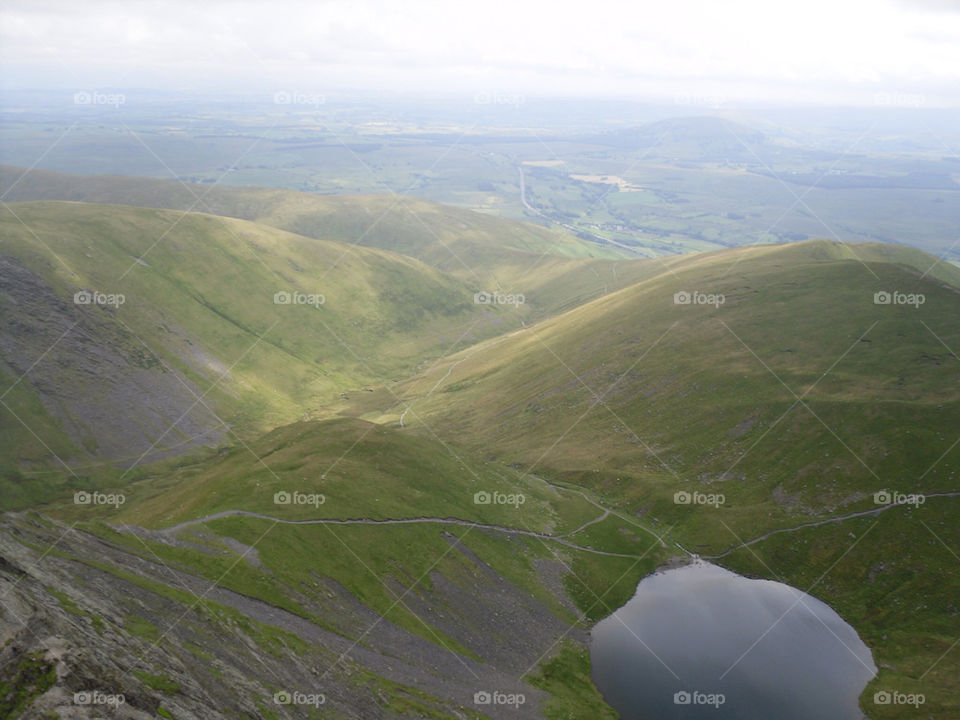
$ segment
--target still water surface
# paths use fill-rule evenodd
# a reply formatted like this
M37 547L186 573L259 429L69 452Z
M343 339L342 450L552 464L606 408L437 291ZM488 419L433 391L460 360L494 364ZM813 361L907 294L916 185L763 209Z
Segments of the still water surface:
M857 697L877 671L870 652L853 629L826 604L790 586L773 581L749 579L699 560L692 564L658 573L641 580L634 597L625 606L596 625L592 633L591 652L594 681L606 699L626 720L666 720L674 718L709 718L713 720L863 720Z

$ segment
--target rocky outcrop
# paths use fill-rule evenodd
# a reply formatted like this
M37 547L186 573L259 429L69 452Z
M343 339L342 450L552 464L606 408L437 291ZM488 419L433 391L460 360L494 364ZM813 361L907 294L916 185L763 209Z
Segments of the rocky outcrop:
M524 718L535 718L546 695L518 679L567 631L567 625L525 591L506 580L449 536L448 541L473 562L470 590L438 574L432 574L429 591L418 588L402 595L404 604L425 621L470 651L475 658L402 629L363 605L331 577L316 576L319 593L290 593L312 615L331 619L326 627L282 608L219 586L185 568L165 563L145 548L143 554L34 514L6 514L0 521L0 679L11 718L172 718L194 720L310 717L322 697L322 709L331 716L362 719L408 717L412 702L442 717L518 717L513 707L474 706L473 693L484 690L525 693ZM584 640L577 629L565 637Z
M86 461L93 458L129 465L142 456L145 463L201 445L215 445L226 431L223 424L200 399L204 393L191 380L159 359L131 329L116 319L116 309L110 305L80 304L62 298L39 276L10 256L0 256L0 362L8 375L33 391L51 420L62 428L75 447L75 454L62 460ZM25 419L28 425L36 425L42 434L44 424ZM31 459L53 463L53 457Z

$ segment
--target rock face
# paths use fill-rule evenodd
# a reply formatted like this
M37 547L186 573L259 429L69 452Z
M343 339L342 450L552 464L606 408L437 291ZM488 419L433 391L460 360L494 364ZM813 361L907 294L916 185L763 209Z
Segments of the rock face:
M0 257L0 362L13 379L22 378L24 387L30 386L49 417L62 427L75 448L73 456L64 458L67 462L94 458L128 464L142 456L148 462L201 445L215 445L223 435L224 425L200 399L203 393L191 380L162 362L128 327L117 321L114 307L76 304L62 299L38 275L9 256Z
M325 627L274 605L228 590L173 564L165 564L144 545L142 554L34 514L5 514L0 522L0 716L30 718L170 718L197 720L248 718L304 718L319 708L325 716L363 719L409 717L411 708L423 708L415 716L466 718L480 710L490 718L518 717L514 707L474 706L473 693L494 689L525 694L524 718L541 717L538 708L547 695L517 679L568 630L566 625L525 591L493 572L480 558L450 543L475 563L470 592L440 575L431 576L431 591L413 590L401 600L422 619L473 653L478 659L417 636L380 617L330 578L316 577L327 601L308 610L331 621ZM584 640L577 629L565 637ZM540 568L548 576L556 568Z

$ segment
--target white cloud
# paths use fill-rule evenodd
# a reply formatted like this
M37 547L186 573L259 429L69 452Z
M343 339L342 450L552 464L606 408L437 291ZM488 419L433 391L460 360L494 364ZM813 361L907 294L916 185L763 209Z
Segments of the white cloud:
M7 83L86 87L144 86L213 88L288 87L471 91L480 88L538 94L670 95L679 92L750 95L787 100L826 101L881 91L918 94L960 105L960 14L955 1L933 0L913 4L900 0L813 0L788 5L761 0L594 1L589 3L495 0L469 4L435 0L256 3L252 2L24 2L8 2L0 14L0 61Z

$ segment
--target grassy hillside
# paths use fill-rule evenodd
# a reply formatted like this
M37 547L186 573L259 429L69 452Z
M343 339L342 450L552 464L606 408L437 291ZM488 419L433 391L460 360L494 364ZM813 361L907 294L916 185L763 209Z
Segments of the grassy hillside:
M540 318L644 278L655 267L640 260L623 261L629 255L611 246L606 247L545 228L403 196L387 195L321 195L259 187L219 187L122 176L80 176L0 165L0 193L9 201L63 200L166 208L240 218L311 237L389 250L413 257L458 277L475 291L525 294L528 305L522 312Z
M65 202L9 204L0 215L5 293L0 295L2 364L6 409L3 415L4 466L9 470L51 464L55 453L70 465L106 459L134 462L144 451L153 456L198 444L215 444L226 432L224 424L255 433L300 417L348 390L408 375L419 363L520 324L509 307L475 304L472 287L415 259L383 251L304 237L240 220L162 210ZM106 304L75 304L75 292L100 292ZM299 293L300 304L276 304L276 293Z
M384 519L427 517L463 519L482 523L521 527L545 533L570 531L599 513L580 496L557 490L518 471L453 450L435 439L418 437L360 420L343 418L324 421L301 422L279 428L246 445L238 445L216 458L147 480L129 487L129 507L110 515L113 520L157 529L231 509L278 515L293 520L315 517ZM322 493L325 499L320 505L275 506L273 499L276 492ZM474 494L485 491L524 495L522 504L475 504Z
M530 306L477 305L475 282L441 259L440 245L417 234L420 214L394 215L376 243L424 257L342 243L364 224L358 219L387 199L338 199L323 212L288 207L287 194L269 210L310 237L247 220L142 207L59 201L13 203L0 215L2 442L4 502L18 506L52 498L42 512L76 528L55 557L72 568L89 567L171 602L159 619L180 618L190 592L217 587L216 602L324 636L297 649L301 655L344 641L365 654L356 667L429 696L431 709L402 703L407 691L384 693L382 716L472 717L471 680L523 682L546 718L581 717L599 705L583 650L583 629L627 601L641 577L672 557L699 553L748 575L781 579L827 601L862 634L882 668L862 703L871 718L908 717L913 708L869 704L874 690L923 691L929 716L949 719L959 711L954 684L960 665L954 646L960 575L950 570L959 527L960 403L960 270L918 251L891 245L844 245L823 241L750 248L647 262L564 258L545 244L490 243L498 226L449 225L450 236L489 277L536 277ZM124 492L122 506L73 504L72 493L97 487ZM925 503L887 508L873 499L876 492L925 493ZM79 290L124 295L124 303L76 305ZM323 295L322 304L275 304L275 292ZM523 498L523 502L477 503L478 491ZM160 459L202 446L219 446L218 452ZM73 586L64 607L83 607L83 593ZM276 494L300 492L315 500L289 504ZM133 464L145 465L130 474L99 463ZM364 634L377 617L384 619L384 633ZM434 684L454 671L456 688ZM56 454L71 467L50 472ZM573 643L558 643L574 622ZM436 228L453 217L437 209ZM38 521L30 533L55 533Z
M921 274L905 261L928 266L935 259L901 247L891 256L885 246L839 246L825 241L703 255L675 263L668 272L544 322L455 355L396 391L395 415L411 402L427 427L479 446L494 447L505 458L537 465L630 499L653 480L669 483L751 478L748 494L763 495L784 481L801 506L840 503L850 482L863 491L881 489L884 476L904 477L916 465L933 463L946 448L941 441L918 444L910 437L949 438L955 415L957 366L949 348L960 344L951 320L959 300L957 287ZM885 290L925 294L924 305L874 305L874 293ZM796 401L795 394L832 428L842 424L849 451L804 407L777 421ZM683 291L725 296L723 304L674 304L674 294ZM837 478L836 491L803 482L818 466ZM942 465L924 481L937 489L949 486L949 475ZM861 478L864 467L854 454L876 472ZM956 270L944 264L945 275Z
M27 707L23 716L63 704L63 690L95 686L107 693L124 692L128 708L163 717L254 718L348 717L409 718L506 718L505 712L475 706L472 694L487 686L525 693L523 717L556 719L609 711L591 684L582 628L570 629L574 614L558 600L551 579L571 558L557 559L539 543L478 530L450 532L425 525L393 528L289 526L241 518L220 521L173 538L80 524L72 532L42 516L6 514L0 532L4 561L0 577L7 598L1 616L13 639L0 657L0 678ZM275 704L274 693L283 689L325 693L323 710ZM22 672L25 658L50 658L51 644L60 649L55 661L65 678L52 671L41 685ZM557 689L556 680L565 677L578 678L578 685ZM552 658L542 673L536 668L541 655ZM54 664L37 663L45 674ZM652 560L637 569L649 573Z
M584 630L595 619L609 614L632 595L637 581L666 557L658 540L638 526L605 547L620 556L591 551L595 539L580 530L606 514L579 491L552 486L538 479L435 441L356 419L291 424L213 458L156 474L122 489L127 499L122 507L74 505L69 499L44 508L44 513L94 536L116 550L139 558L132 566L138 576L153 564L168 569L163 582L183 570L269 608L279 628L286 613L352 643L362 643L363 670L392 678L398 667L376 667L372 653L398 652L390 646L402 638L400 668L425 661L450 665L441 676L462 686L461 665L476 683L509 683L531 696L524 717L566 718L571 713L609 712L590 682ZM312 505L274 504L277 491L324 493L324 502ZM477 491L523 496L520 504L476 504ZM428 717L463 717L464 707L475 709L461 686L460 711L441 711ZM413 683L422 691L431 690L430 672ZM215 515L226 510L249 510L259 516ZM379 617L383 623L374 634L369 624ZM168 617L160 616L157 633L166 628ZM534 696L532 688L542 688L551 695ZM308 639L301 653L316 652ZM452 519L456 523L438 524L430 519Z
M826 600L869 639L883 671L872 688L921 687L931 699L933 717L947 717L958 709L947 678L960 667L960 658L950 652L960 584L945 555L955 545L960 498L936 494L957 492L960 448L955 442L960 420L960 336L955 323L960 297L953 267L937 267L940 278L923 274L936 260L918 251L814 242L698 256L672 265L673 270L555 318L461 353L390 393L375 394L343 410L391 421L411 403L405 427L495 451L500 460L590 489L606 501L670 533L683 547L708 556L769 532L877 509L874 492L926 493L927 502L770 537L720 560L753 575L781 578ZM875 292L922 294L922 305L875 304ZM715 304L674 304L674 294L681 291L724 296ZM904 708L870 706L871 717L896 717ZM705 502L677 503L676 493L691 493ZM893 609L910 607L911 623ZM392 408L378 414L376 401Z

